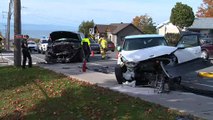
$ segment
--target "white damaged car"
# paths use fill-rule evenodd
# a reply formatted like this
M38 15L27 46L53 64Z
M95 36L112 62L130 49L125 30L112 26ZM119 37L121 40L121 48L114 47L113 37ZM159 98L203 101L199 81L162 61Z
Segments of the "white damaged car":
M176 46L169 46L163 35L152 34L150 35L134 35L125 37L125 39L122 46L118 46L119 55L118 56L117 65L115 68L115 74L118 84L124 84L133 82L137 85L148 85L157 88L158 92L162 92L169 91L171 86L174 82L181 83L181 76L178 75L176 76L169 73L166 68L175 66L178 64L184 63L193 60L201 58L201 50L199 38L199 34L191 34L183 35Z

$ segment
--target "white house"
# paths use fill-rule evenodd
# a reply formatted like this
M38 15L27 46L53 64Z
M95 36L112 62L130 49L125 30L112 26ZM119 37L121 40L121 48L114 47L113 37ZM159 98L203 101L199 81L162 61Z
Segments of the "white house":
M178 28L174 25L168 20L169 21L166 21L160 24L156 27L157 29L158 34L163 35L167 34L168 33L179 33L179 32Z

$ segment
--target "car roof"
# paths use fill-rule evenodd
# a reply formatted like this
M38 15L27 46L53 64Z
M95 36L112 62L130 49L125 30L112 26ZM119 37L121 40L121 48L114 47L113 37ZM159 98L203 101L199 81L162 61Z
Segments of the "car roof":
M156 37L165 37L163 35L155 34L144 34L140 35L134 35L126 36L125 39L139 38L150 38L153 37L151 38Z

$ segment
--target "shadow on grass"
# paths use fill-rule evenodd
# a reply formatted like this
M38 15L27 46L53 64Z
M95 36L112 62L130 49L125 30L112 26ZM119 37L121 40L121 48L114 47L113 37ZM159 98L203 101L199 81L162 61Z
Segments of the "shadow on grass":
M28 68L24 69L20 68L16 68L12 66L9 66L5 67L0 67L0 92L4 90L8 90L13 89L17 87L24 86L31 83L36 80L49 81L55 79L57 79L65 77L64 75L60 74L56 74L53 72L49 70L44 69L39 67L34 66L33 68Z
M45 119L52 120L60 119L65 120L108 120L112 119L131 120L139 119L150 120L157 120L155 119L163 120L167 119L168 120L173 120L176 114L170 112L165 108L158 105L153 104L145 102L138 98L134 98L117 92L113 92L110 90L98 87L93 85L89 85L84 83L77 84L72 82L69 87L61 91L61 93L55 96L53 96L50 94L43 88L37 84L42 93L47 98L40 101L32 107L25 108L13 111L13 113L8 114L0 118L8 120L16 118L14 119L20 120L24 119L31 120L47 120Z
M46 99L41 101L37 104L30 108L26 110L15 110L13 113L0 117L0 120L14 120L12 119L20 120L24 119L31 120L37 120L39 119L44 120L48 119L49 120L61 119L62 120L68 120L89 119L99 119L104 116L104 113L101 113L100 109L98 105L98 104L90 99L90 101L87 101L87 97L92 98L94 97L90 94L94 94L93 93L86 95L83 94L84 92L88 92L88 89L84 88L79 89L73 88L69 88L65 90L62 91L61 96L50 98L42 87L37 84L40 89L46 98ZM79 96L81 93L82 95L83 96Z

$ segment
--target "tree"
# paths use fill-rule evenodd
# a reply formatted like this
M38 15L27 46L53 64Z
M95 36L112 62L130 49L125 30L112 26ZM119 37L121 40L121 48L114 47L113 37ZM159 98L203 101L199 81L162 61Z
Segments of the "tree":
M196 15L198 17L213 17L213 0L203 0L203 2L200 7L199 7L197 12Z
M182 2L177 2L175 6L176 7L173 7L171 11L170 22L174 25L176 25L179 29L180 32L184 27L188 27L192 25L194 21L195 15L194 17L194 13L191 7L185 4L180 3Z
M77 31L84 33L84 34L88 34L89 36L89 28L93 28L94 26L94 21L92 20L90 21L83 21L79 26L79 30Z
M132 23L141 30L142 30L143 33L148 34L156 33L156 27L154 25L152 18L146 14L145 15L137 16L134 18L133 19Z

